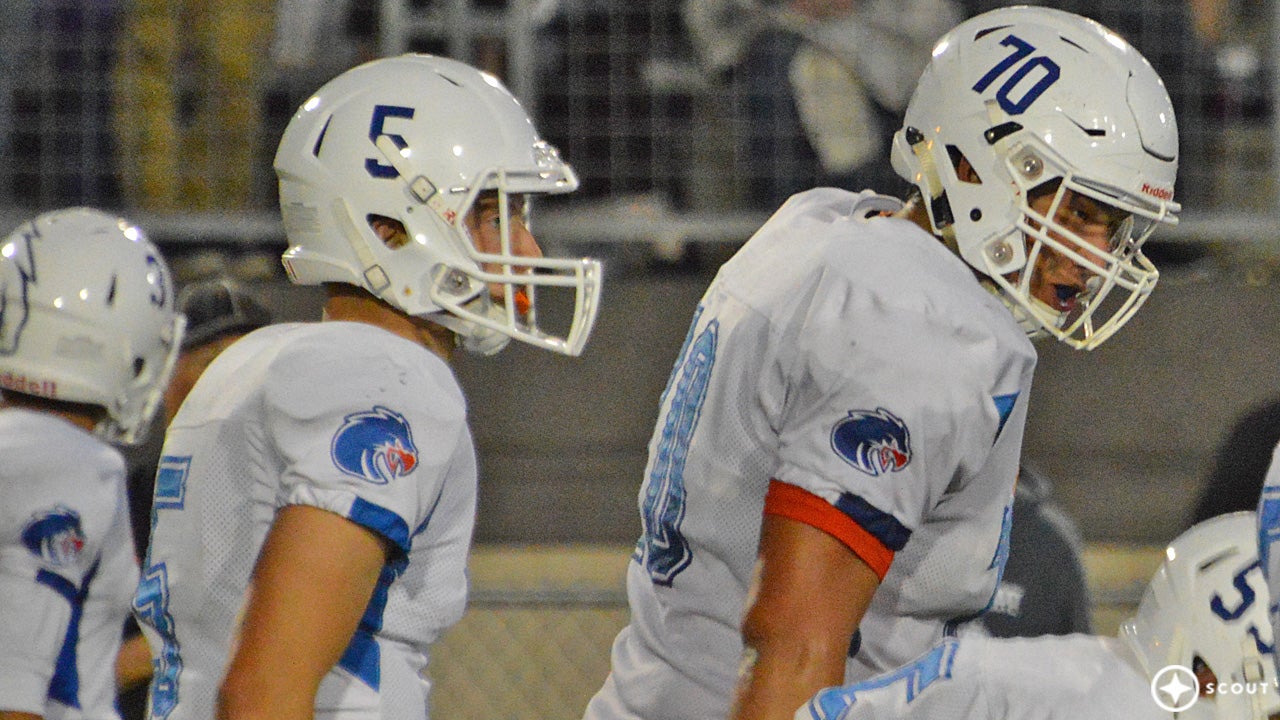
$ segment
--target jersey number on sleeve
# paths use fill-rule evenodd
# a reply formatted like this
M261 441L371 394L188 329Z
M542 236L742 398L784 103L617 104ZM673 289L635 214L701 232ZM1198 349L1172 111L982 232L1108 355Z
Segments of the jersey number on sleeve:
M672 394L646 486L642 510L643 533L635 553L655 584L669 586L691 561L692 553L681 531L686 505L684 468L690 442L697 425L715 358L719 322L713 320L691 343L688 337L672 376L673 386L669 384L667 392ZM694 328L699 320L695 315Z
M162 720L171 713L178 700L178 680L182 666L173 619L169 611L170 598L167 566L164 562L152 563L151 553L155 546L155 533L158 515L161 510L182 510L190 457L165 456L161 459L156 478L151 523L152 536L147 555L146 568L141 578L134 600L134 611L141 621L153 628L163 644L158 657L153 659L153 676L150 695L151 717Z

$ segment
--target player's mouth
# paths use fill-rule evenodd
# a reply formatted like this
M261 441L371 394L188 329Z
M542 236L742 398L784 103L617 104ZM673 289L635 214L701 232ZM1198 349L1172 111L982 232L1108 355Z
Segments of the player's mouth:
M1063 284L1053 284L1054 296L1053 307L1059 312L1065 313L1070 312L1076 307L1079 297L1086 290L1082 286Z

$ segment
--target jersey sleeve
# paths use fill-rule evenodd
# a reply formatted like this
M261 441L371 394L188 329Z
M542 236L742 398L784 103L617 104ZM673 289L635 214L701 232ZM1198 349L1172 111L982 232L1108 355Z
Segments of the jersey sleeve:
M907 665L858 683L821 691L796 713L796 720L1008 720L1153 720L1166 717L1149 695L1149 684L1118 648L1116 639L1085 635L1000 638L971 634L961 638L949 637Z
M965 663L967 653L971 648L963 646L957 638L948 638L906 665L857 683L822 690L795 713L795 720L986 720L991 717L1003 717L990 714L980 683L981 679L972 663Z
M267 375L267 427L284 465L277 505L307 504L334 512L372 530L406 553L413 536L428 517L451 465L470 444L461 392L448 368L435 356L398 338L372 338L369 333L352 334L351 342L338 345L313 339L292 346L278 357Z
M1272 459L1266 474L1257 509L1259 559L1271 598L1280 598L1280 444L1273 452ZM1267 606L1274 637L1280 637L1274 633L1280 632L1280 603L1272 602ZM1277 656L1277 668L1280 673L1280 656Z
M775 479L790 488L774 486L766 502L766 513L783 514L824 529L844 541L883 577L894 554L904 546L928 509L984 464L1001 426L1002 412L982 369L994 365L994 343L977 331L967 335L914 308L899 308L829 272L821 281L791 344L792 352L780 356L788 394L780 426L780 460ZM805 494L821 499L828 505L799 499Z
M49 687L71 618L76 586L64 576L50 570L43 561L20 543L9 543L0 550L0 709L43 715Z
M122 634L139 578L138 565L129 518L129 507L122 477L119 483L115 515L106 535L97 569L88 584L79 630L79 641L77 649L79 672L79 696L82 708L87 713L110 718L116 702L115 666L122 640Z

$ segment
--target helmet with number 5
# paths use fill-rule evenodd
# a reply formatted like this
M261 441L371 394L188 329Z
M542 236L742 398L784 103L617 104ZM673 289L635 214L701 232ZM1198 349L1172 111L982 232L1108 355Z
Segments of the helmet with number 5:
M1175 223L1179 206L1172 200L1178 160L1178 139L1173 109L1164 85L1149 63L1126 41L1094 21L1055 9L1022 6L1002 8L966 20L938 41L894 139L893 162L896 172L920 189L933 228L999 293L1031 336L1049 334L1074 347L1090 349L1102 343L1131 318L1153 290L1159 274L1140 249L1158 223ZM1067 312L1058 309L1031 294L1037 259L1056 254L1069 259L1089 274L1087 289ZM1067 192L1085 196L1115 211L1107 249L1100 250L1055 220ZM1035 212L1030 199L1049 191L1055 192L1049 212Z
M95 431L104 438L128 444L139 441L157 407L175 364L185 320L176 310L172 279L162 256L138 228L125 220L90 208L70 208L43 214L25 223L0 242L0 389L56 400L105 408L105 417Z
M512 252L511 227L519 195L571 192L579 179L553 148L540 139L524 109L496 78L460 62L436 56L412 54L377 60L346 71L320 88L293 117L281 140L275 161L283 220L290 245L283 259L291 280L298 284L345 283L360 287L406 313L427 318L456 332L466 348L487 354L501 349L512 338L572 356L582 351L598 310L601 281L600 263L587 259L529 257ZM466 217L483 193L497 195L501 249L495 253L480 253L467 230ZM572 292L572 315L557 335L538 326L536 290ZM376 218L389 218L404 225L408 240L384 241L370 224Z
M1170 675L1161 671L1172 665L1182 666L1198 674L1201 685L1209 681L1226 690L1191 701L1190 689L1177 696L1162 696L1163 704L1176 707L1191 706L1176 716L1184 720L1265 720L1280 711L1280 696L1277 692L1272 633L1268 618L1269 593L1259 565L1255 513L1237 512L1202 521L1172 541L1166 548L1164 560L1145 591L1135 617L1123 623L1119 631L1160 694ZM1196 685L1180 677L1182 685Z

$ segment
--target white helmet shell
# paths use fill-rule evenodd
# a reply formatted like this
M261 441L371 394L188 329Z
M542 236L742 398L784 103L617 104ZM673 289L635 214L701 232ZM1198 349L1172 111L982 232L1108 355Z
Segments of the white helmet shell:
M333 78L304 103L287 126L275 158L283 219L290 246L282 258L291 281L301 284L340 282L358 286L406 313L427 318L458 332L468 347L485 353L496 352L510 337L571 356L582 352L600 304L601 270L598 262L586 259L532 258L515 255L511 250L509 195L567 192L577 189L578 178L552 147L539 139L527 112L496 78L461 62L435 56L410 54L366 63ZM466 228L465 218L483 191L498 195L503 249L495 254L479 254ZM574 291L573 316L562 335L548 334L537 325L535 288L563 288ZM369 226L372 217L392 218L405 226L409 241L392 247ZM485 288L503 287L495 303Z
M6 390L61 401L98 406L106 409L106 418L96 431L110 441L135 444L153 415L174 368L185 319L177 312L171 275L160 253L139 228L118 217L90 208L70 208L43 214L25 223L0 242L0 387Z
M1076 348L1095 348L1128 321L1153 290L1159 274L1141 252L1141 245L1159 223L1175 223L1179 207L1172 199L1178 161L1178 135L1173 109L1163 83L1147 61L1122 38L1096 22L1066 12L1042 7L1017 6L997 9L965 21L939 40L905 113L903 129L894 135L893 168L921 191L934 231L954 243L960 256L994 285L1030 334L1050 334ZM1089 294L1065 316L1030 295L1031 268L1045 247L1067 256L1094 275ZM1123 211L1131 220L1116 228L1109 251L1100 252L1053 220L1066 189ZM1055 183L1059 194L1046 217L1031 210L1027 191ZM957 171L961 157L969 163L978 181L963 181Z
M1194 670L1201 662L1213 672L1221 692L1199 699L1177 716L1183 720L1264 720L1280 710L1280 696L1277 692L1272 633L1267 614L1269 593L1259 565L1255 513L1239 511L1200 522L1167 545L1165 559L1147 587L1135 616L1121 625L1120 634L1134 652L1148 677L1154 679L1165 668L1175 665Z

